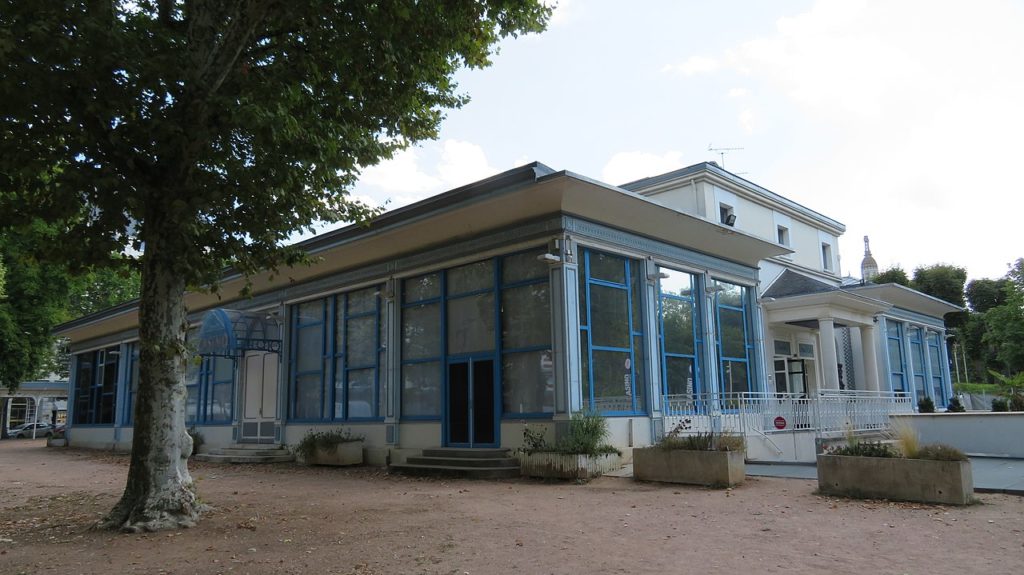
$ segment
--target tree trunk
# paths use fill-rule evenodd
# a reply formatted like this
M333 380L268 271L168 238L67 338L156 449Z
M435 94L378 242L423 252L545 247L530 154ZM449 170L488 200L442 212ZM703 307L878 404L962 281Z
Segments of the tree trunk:
M9 435L7 430L8 426L7 417L9 398L5 397L0 402L0 439L8 439Z
M141 294L139 307L140 345L140 377L134 414L134 431L130 466L125 491L120 501L99 525L105 528L134 532L194 526L203 506L199 502L186 464L193 446L185 427L186 388L184 383L186 316L184 301L185 281L181 273L175 273L173 249L162 248L159 238L147 238L143 262Z

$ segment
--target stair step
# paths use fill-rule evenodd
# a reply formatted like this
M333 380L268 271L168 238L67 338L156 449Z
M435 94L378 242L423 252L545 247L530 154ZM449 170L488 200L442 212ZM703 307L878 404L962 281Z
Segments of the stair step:
M410 464L446 467L500 468L519 468L520 464L517 459L510 457L486 458L447 457L425 456L409 456L406 462Z
M505 458L509 456L511 450L506 448L481 449L477 448L433 448L429 449L424 449L422 455L426 457L457 458L484 459Z
M290 462L294 460L294 456L290 453L286 454L257 456L253 455L223 455L212 453L207 453L203 454L197 454L192 457L197 461L223 463L248 464L273 463Z
M278 456L290 454L288 450L281 448L247 449L238 448L220 448L216 449L211 449L208 453L216 455L249 457L254 456Z
M475 479L505 479L516 478L520 476L520 470L519 466L498 468L457 466L445 466L423 465L406 463L404 464L391 464L390 470L400 473L421 476L432 476L457 477Z

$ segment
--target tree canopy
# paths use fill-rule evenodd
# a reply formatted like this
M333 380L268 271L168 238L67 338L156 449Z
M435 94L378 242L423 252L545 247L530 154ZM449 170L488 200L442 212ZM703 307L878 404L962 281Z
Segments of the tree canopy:
M897 265L880 272L871 279L873 283L877 284L894 283L905 286L910 286L910 280L906 273L901 267Z
M1016 261L1005 277L1005 303L987 310L984 315L986 330L982 340L993 347L996 358L1002 365L1004 373L1013 374L1024 372L1024 257Z
M354 0L129 0L46 2L1 1L0 31L0 228L38 217L57 226L55 242L37 247L49 257L74 266L134 266L141 269L139 316L140 380L135 403L132 457L124 496L104 522L107 527L135 530L193 524L201 507L185 463L193 445L184 428L185 289L213 285L228 264L244 274L303 261L304 254L281 245L290 235L319 221L361 221L376 212L346 195L363 166L372 165L416 141L435 137L445 111L466 103L452 76L459 67L485 67L499 39L544 29L551 10L535 0L399 0L383 3Z
M1006 292L1009 282L1006 278L996 279L990 279L984 278L973 280L968 283L965 289L967 301L972 311L979 313L984 313L990 309L997 307L1006 303Z

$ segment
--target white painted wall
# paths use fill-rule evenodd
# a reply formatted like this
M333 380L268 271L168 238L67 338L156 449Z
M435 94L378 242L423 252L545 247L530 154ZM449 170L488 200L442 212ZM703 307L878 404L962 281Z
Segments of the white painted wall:
M1016 458L1024 458L1024 442L1019 441L1024 435L1024 412L989 413L947 413L895 415L890 417L895 424L906 423L918 432L922 444L941 443L953 446L969 454L985 455Z

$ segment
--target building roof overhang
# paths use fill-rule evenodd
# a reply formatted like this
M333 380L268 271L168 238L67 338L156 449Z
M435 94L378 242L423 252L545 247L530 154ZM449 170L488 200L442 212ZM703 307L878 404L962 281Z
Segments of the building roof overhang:
M860 286L845 287L843 289L852 293L889 302L895 307L941 319L948 313L963 311L962 307L902 285L891 283L886 284L867 284Z
M265 293L292 284L389 259L552 215L565 214L597 222L751 267L763 259L792 252L787 248L720 224L669 208L628 191L566 171L557 172L535 162L383 214L367 224L350 225L302 242L298 246L320 259L311 265L280 269L278 273L264 272L250 278L253 294ZM136 328L138 319L138 301L133 301L57 326L53 333L78 342ZM239 293L247 279L239 274L228 271L222 279L218 293L188 292L185 305L192 312L221 307L239 298L226 295Z
M845 325L864 326L873 325L875 316L891 309L892 305L887 302L837 289L831 291L797 295L779 298L766 298L761 301L766 314L767 323L790 323L811 321L823 319L832 319Z

